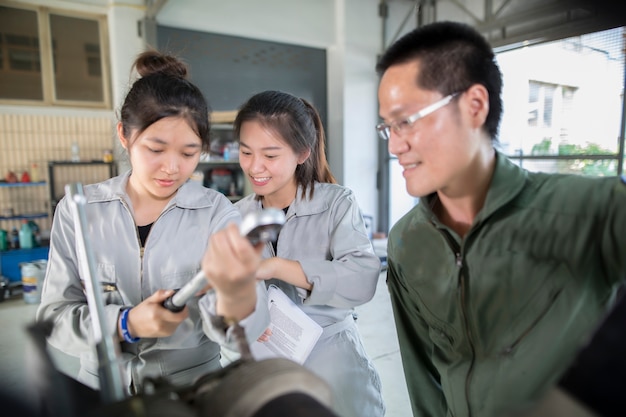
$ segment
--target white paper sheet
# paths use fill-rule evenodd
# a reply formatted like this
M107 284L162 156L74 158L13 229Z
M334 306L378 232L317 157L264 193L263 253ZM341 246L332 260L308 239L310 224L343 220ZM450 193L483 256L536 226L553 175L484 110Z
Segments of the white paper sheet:
M271 285L268 289L268 306L270 313L270 327L272 334L267 342L255 341L251 343L251 353L256 360L278 357L285 357L301 364L305 361L322 333L322 327L309 317L275 285Z

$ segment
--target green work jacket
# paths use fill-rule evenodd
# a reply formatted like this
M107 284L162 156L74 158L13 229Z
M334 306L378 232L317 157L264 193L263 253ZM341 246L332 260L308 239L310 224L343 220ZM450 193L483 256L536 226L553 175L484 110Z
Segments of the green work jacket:
M392 228L388 242L388 282L399 339L402 360L414 416L501 416L532 404L562 374L610 306L617 288L626 278L626 184L624 178L531 173L518 167L497 152L497 163L484 206L463 239L437 219L431 210L437 199L435 194L425 197Z

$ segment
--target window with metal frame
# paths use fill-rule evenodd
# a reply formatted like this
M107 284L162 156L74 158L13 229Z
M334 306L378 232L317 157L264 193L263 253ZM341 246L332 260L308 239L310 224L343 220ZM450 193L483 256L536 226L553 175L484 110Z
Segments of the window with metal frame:
M106 42L106 16L72 13L54 9L34 6L14 6L0 5L0 104L24 104L65 105L82 107L111 108L111 100L108 61Z
M623 115L624 99L626 27L612 29L499 53L497 58L503 73L504 81L503 97L504 111L500 135L501 147L515 162L532 171L568 173L603 176L615 175L623 173L624 149Z

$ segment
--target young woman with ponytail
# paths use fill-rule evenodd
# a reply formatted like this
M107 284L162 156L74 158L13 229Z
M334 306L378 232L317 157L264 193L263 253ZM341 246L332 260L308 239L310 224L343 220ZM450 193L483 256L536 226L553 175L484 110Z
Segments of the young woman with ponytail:
M379 417L384 415L385 406L382 399L380 378L366 354L354 318L354 308L369 301L375 293L381 263L373 250L354 193L346 187L337 184L326 159L324 130L318 112L308 101L280 91L265 91L251 97L240 109L234 124L235 135L239 141L239 159L241 167L250 182L253 192L235 204L244 216L249 212L271 207L284 210L286 221L275 244L267 243L256 278L268 286L274 284L289 296L303 311L323 328L323 333L303 365L330 384L334 399L334 411L341 417Z

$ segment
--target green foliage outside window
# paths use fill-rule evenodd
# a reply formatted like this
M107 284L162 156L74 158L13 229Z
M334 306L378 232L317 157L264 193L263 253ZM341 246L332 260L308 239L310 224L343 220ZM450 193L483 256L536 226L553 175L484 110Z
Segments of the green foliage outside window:
M585 175L602 176L609 176L617 174L617 160L613 159L602 159L598 160L590 159L577 159L573 160L559 161L560 172L571 172L580 173ZM559 144L558 151L558 155L604 155L613 154L614 152L608 149L604 148L597 144L588 142L585 146L566 144Z
M572 173L596 176L609 176L617 174L617 160L613 159L593 159L585 158L585 156L596 155L611 155L615 152L594 143L588 142L584 145L562 143L558 145L558 150L557 155L562 156L570 156L581 155L580 159L557 160L558 173ZM551 148L552 142L551 138L545 138L539 143L534 145L531 151L531 155L551 155Z

